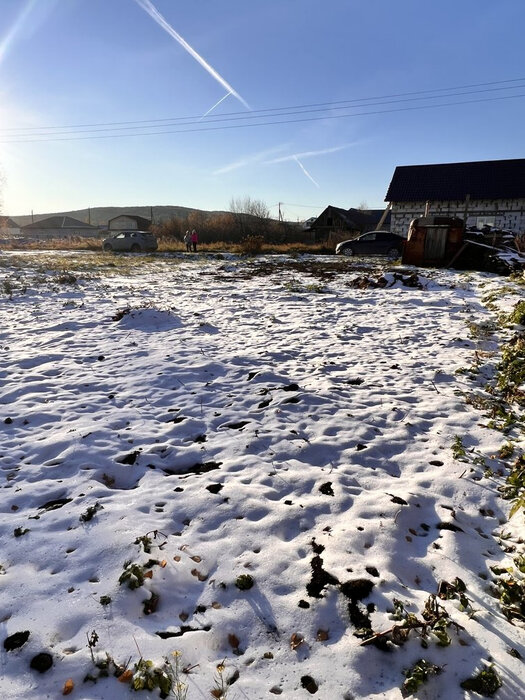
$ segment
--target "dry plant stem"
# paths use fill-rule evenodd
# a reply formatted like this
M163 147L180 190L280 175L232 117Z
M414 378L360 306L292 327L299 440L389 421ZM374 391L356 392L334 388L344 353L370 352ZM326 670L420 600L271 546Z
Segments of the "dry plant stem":
M410 623L403 625L394 625L389 629L382 632L375 633L372 637L366 639L361 642L360 646L370 645L377 639L393 634L397 631L405 631L415 629L423 629L425 632L425 628L429 627L429 623L425 621ZM448 614L442 614L433 621L433 624L439 620L444 618L448 618ZM459 628L459 624L455 626Z

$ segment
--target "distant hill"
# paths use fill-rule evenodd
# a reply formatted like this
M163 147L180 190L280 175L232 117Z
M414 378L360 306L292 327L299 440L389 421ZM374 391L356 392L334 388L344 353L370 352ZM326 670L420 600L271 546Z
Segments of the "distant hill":
M122 214L131 214L141 216L149 219L153 216L153 223L158 224L173 218L186 218L191 212L197 212L206 217L222 212L202 210L179 206L141 206L119 207L94 207L90 209L84 209L40 214L15 216L10 217L21 226L53 216L69 216L95 226L106 226L109 219Z

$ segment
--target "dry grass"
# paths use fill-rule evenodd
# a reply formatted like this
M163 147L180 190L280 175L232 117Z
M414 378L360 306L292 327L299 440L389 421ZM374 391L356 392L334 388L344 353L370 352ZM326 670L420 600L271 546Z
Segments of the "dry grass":
M101 240L95 239L76 238L78 239L55 239L35 241L18 241L14 240L2 244L2 249L6 250L55 251L86 251L101 252ZM314 254L333 254L333 248L330 244L322 243L313 244L305 243L290 243L278 244L262 243L259 248L259 254L299 254L303 253ZM256 254L257 251L249 251L243 243L213 242L215 243L199 243L198 252L211 253ZM185 252L186 248L183 242L169 238L159 238L159 252Z
M3 242L1 246L3 250L18 250L22 251L26 250L33 251L61 250L76 251L101 251L101 241L98 239L79 238L39 240L30 241L26 240L23 241L14 239Z

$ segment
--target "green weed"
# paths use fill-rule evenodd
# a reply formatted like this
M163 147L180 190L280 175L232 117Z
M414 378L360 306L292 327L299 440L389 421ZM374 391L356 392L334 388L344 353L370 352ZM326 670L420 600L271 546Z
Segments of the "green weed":
M464 446L462 442L462 438L458 435L455 435L454 440L452 446L452 451L454 459L461 461L467 461L466 458L467 454Z
M525 300L521 300L515 305L513 311L508 315L507 319L507 323L515 324L520 325L525 325Z
M497 385L503 397L509 402L514 402L521 406L525 406L525 393L521 387L525 382L525 336L519 333L507 344L503 347L501 363L498 368Z
M488 668L483 670L475 676L460 683L461 688L473 691L485 697L492 697L501 686L502 683L500 678L492 665Z
M419 688L433 675L441 674L442 668L428 662L424 659L420 659L410 668L405 670L404 674L406 678L400 689L403 697L405 698L416 693Z

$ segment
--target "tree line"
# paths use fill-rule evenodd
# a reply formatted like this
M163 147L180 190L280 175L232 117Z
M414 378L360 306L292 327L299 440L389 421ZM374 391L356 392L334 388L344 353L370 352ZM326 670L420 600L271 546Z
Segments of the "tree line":
M230 210L226 212L210 213L202 211L190 212L186 218L173 218L165 222L152 226L153 233L159 237L169 239L182 240L186 231L195 229L198 233L201 242L226 242L237 243L250 238L259 238L269 243L303 242L309 237L309 233L302 230L294 224L275 220L271 218L269 209L263 201L246 196L230 199Z

